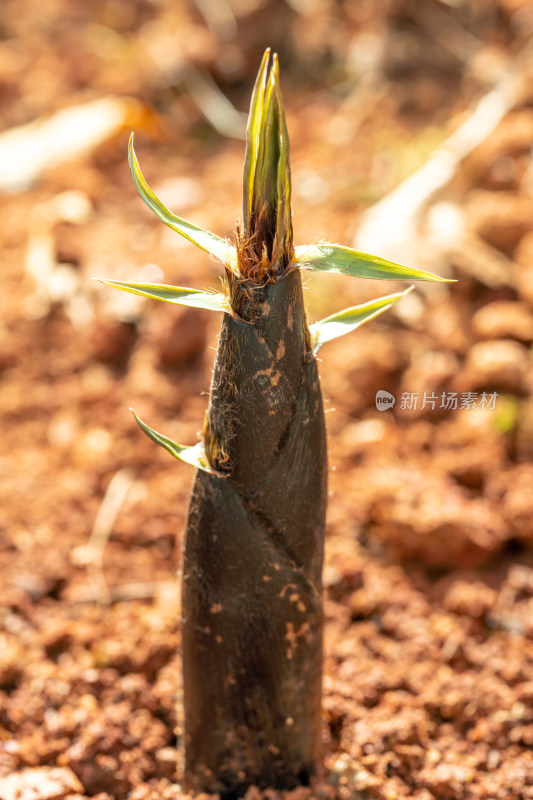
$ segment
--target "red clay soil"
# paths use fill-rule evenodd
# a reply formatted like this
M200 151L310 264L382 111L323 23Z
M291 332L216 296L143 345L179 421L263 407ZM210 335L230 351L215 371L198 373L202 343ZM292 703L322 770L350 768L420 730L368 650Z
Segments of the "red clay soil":
M533 161L533 93L525 94L490 137L461 165L447 200L460 207L487 268L475 274L463 252L444 265L458 283L422 292L401 317L390 314L323 348L320 367L326 403L331 469L325 580L326 634L322 764L314 783L284 795L288 799L523 800L533 797ZM180 630L176 573L193 473L143 437L127 410L130 405L152 426L181 442L194 443L202 424L220 319L216 313L180 309L121 296L91 281L92 276L218 288L217 266L151 217L134 192L125 158L130 119L113 136L75 159L47 170L25 189L2 195L0 326L0 796L4 800L168 800L181 797L179 765ZM292 147L296 244L326 239L351 244L360 212L423 162L433 147L464 118L468 103L486 90L482 66L514 56L532 24L529 4L485 2L475 11L435 2L381 4L268 2L219 4L227 13L207 23L197 3L74 2L42 0L5 0L1 11L0 97L5 128L105 95L132 96L147 106L136 118L138 154L147 178L176 212L223 235L231 235L240 202L243 143L212 131L193 98L194 75L211 75L237 108L244 111L261 52L268 43L279 50ZM306 291L310 320L401 287L309 274ZM378 61L372 84L355 96L363 52ZM379 389L396 396L395 409L381 412L374 402ZM278 793L251 788L246 800L278 800ZM168 59L170 73L155 65L149 46Z

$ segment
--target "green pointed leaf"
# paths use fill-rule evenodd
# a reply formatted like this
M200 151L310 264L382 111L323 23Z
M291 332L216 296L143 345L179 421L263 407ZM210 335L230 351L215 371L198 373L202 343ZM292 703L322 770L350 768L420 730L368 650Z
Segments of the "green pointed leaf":
M248 275L261 265L260 280L264 278L264 260L268 261L272 274L279 276L293 259L293 238L290 197L289 141L279 80L279 63L276 53L270 58L269 48L264 55L253 92L247 131L247 143L244 169L243 218L243 241L248 244L244 249L246 256L238 261L241 274Z
M411 286L403 292L393 294L376 299L363 304L345 309L309 326L314 353L325 343L354 330L364 323L384 312L415 288Z
M180 234L200 248L219 259L223 263L234 267L236 263L236 249L230 242L183 219L171 213L155 194L146 181L140 168L133 146L133 134L131 134L129 142L128 153L129 163L132 176L139 195L157 216L169 227Z
M266 48L255 83L252 95L247 126L245 162L244 167L243 194L243 220L246 238L250 235L249 225L253 208L254 182L261 137L261 130L264 108L265 93L270 55L270 48Z
M445 282L454 282L449 279L442 278L434 274L415 268L404 266L373 255L354 250L344 246L326 243L296 247L294 263L298 264L301 268L330 272L352 276L373 279L400 280L419 280Z
M277 107L275 95L275 86L274 67L272 67L269 74L269 79L265 91L263 115L261 122L261 139L256 168L254 184L254 193L252 211L257 220L264 208L268 209L268 218L267 229L270 233L273 227L272 222L275 218L277 210L277 200L276 196L279 153L279 128L277 114Z
M280 247L292 252L293 244L293 237L291 207L291 182L289 148L289 139L284 107L279 82L279 67L276 54L275 57L276 100L278 107L279 131L279 158L277 178L277 222L276 239Z
M231 311L229 303L224 294L188 288L172 286L164 284L154 284L132 283L102 279L97 279L103 283L133 294L177 304L198 308L227 312Z
M191 465L210 474L220 476L220 473L212 469L207 459L202 441L192 446L186 446L178 444L169 438L151 428L139 418L133 409L130 409L137 423L143 432L150 438L169 452L173 457Z

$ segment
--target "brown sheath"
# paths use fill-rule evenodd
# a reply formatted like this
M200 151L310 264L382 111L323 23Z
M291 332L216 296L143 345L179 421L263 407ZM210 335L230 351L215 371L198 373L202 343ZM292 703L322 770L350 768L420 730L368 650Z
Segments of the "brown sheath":
M206 453L221 477L198 470L191 499L184 551L182 652L183 660L185 743L185 783L190 790L220 792L225 798L238 797L250 784L287 788L306 782L313 771L320 734L322 639L323 618L321 588L326 502L327 464L324 413L315 358L310 347L303 302L300 272L296 270L263 287L238 283L231 287L232 302L246 322L225 313L221 330L205 430Z

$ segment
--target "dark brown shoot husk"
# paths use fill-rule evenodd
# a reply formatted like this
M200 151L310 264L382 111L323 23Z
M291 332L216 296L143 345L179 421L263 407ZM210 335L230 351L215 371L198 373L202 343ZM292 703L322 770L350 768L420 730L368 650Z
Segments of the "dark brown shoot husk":
M243 320L224 314L205 429L206 453L212 465L227 477L197 473L191 500L184 553L183 578L183 645L185 752L185 783L189 789L238 798L250 784L286 789L308 781L315 767L320 731L322 640L321 578L325 521L327 464L324 416L316 363L309 344L299 271L292 271L278 282L252 286L233 281L232 304L242 309L247 304Z

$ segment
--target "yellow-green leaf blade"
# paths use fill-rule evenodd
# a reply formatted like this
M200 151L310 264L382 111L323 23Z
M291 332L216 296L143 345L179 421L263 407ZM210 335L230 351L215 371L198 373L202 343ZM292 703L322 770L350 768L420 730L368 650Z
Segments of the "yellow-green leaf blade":
M279 68L277 57L274 55L274 76L276 91L276 100L278 108L279 130L279 156L277 180L277 217L276 240L279 248L285 251L292 257L293 243L293 235L291 205L291 180L289 150L289 138L283 101L279 84Z
M418 280L444 282L451 282L450 280L422 270L388 261L380 257L358 251L348 247L326 243L296 247L294 263L298 264L301 268L335 273L371 279L400 280Z
M276 55L267 50L263 58L254 89L250 109L244 170L243 223L241 240L242 246L239 250L239 271L244 277L252 274L261 282L266 276L265 271L277 278L286 270L293 257L293 234L290 202L291 198L290 184L289 144L285 114L279 79L279 63Z
M128 150L128 156L131 173L138 193L151 210L169 227L183 236L201 249L216 257L222 262L230 266L236 266L236 249L230 242L175 215L159 200L144 178L133 147L133 135L131 133Z
M191 465L212 475L219 475L219 473L212 469L207 459L202 442L192 446L186 446L175 442L169 438L153 429L141 420L133 409L130 409L137 423L141 429L148 437L168 451L173 457Z
M264 110L265 91L271 50L267 48L264 53L255 83L252 95L247 126L243 187L243 220L246 236L250 236L249 224L251 219L253 207L254 185L258 155L260 146L262 125Z
M103 283L127 292L149 298L192 307L227 312L231 311L229 303L225 296L220 293L215 293L184 287L179 287L162 284L131 283L104 279L98 279Z
M386 296L355 306L343 310L309 326L314 353L325 343L354 330L364 323L372 319L387 310L411 291L415 287L409 287L406 291Z

